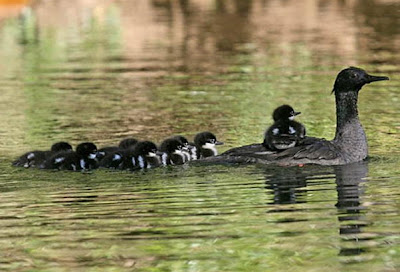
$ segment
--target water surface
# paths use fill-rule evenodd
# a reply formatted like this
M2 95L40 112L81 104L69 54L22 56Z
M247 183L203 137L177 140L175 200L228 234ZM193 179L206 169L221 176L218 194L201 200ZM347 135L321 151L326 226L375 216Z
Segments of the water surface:
M400 110L398 90L399 86L400 5L395 1L256 1L95 1L36 1L24 6L0 5L0 125L0 207L0 270L5 271L283 271L320 271L321 267L328 271L396 271L400 270L399 157ZM98 170L92 173L51 172L10 167L10 162L23 152L34 149L47 149L54 141L65 140L75 145L82 141L90 140L101 146L115 143L128 136L159 142L167 136L181 134L191 138L199 131L210 130L226 143L220 151L236 146L261 141L263 132L271 122L271 113L276 106L287 103L303 113L297 119L306 126L309 135L332 138L335 130L334 97L330 94L336 73L349 65L362 67L372 74L387 75L392 80L365 86L360 94L359 112L368 137L371 157L368 162L341 167L323 167L311 166L287 168L255 166L183 166L136 173Z

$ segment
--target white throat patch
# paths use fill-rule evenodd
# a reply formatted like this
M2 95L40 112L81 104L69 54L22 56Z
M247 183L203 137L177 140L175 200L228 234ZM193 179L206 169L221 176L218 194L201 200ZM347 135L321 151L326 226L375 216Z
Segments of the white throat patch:
M112 160L114 161L118 160L121 160L122 157L120 156L122 155L116 154L114 155Z
M211 150L212 152L213 150L214 156L216 156L218 155L218 153L215 147L215 144L210 143L206 143L206 144L202 146L202 148Z
M147 152L149 153L145 156L150 157L157 157L157 154L153 152Z
M57 164L63 162L65 159L65 157L57 157L59 158L55 158L54 162Z
M180 150L175 150L174 154L181 156L184 163L186 161L186 157L184 153Z

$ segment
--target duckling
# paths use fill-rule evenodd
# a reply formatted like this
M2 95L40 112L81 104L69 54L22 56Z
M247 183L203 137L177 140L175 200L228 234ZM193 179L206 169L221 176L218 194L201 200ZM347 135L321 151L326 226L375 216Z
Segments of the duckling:
M23 167L27 168L32 167L38 167L47 159L57 153L63 151L72 151L72 147L69 143L65 142L57 142L51 146L51 149L46 151L40 151L38 150L25 153L12 163L13 166Z
M179 165L183 164L190 159L190 157L189 153L185 154L183 150L183 145L181 141L177 138L176 137L172 138L169 138L163 141L161 145L160 146L160 151L163 152L162 155L162 164L165 165Z
M305 127L301 123L294 121L295 116L299 115L302 112L296 112L291 106L287 105L282 105L274 110L273 114L274 124L272 125L266 130L264 138L263 146L271 150L282 150L290 148L295 146L305 137L306 133Z
M64 152L60 152L54 155L45 161L39 168L46 169L70 170L74 171L87 170L91 170L97 168L97 163L95 160L97 153L97 148L95 144L91 142L85 142L78 145L75 152L71 151Z
M186 161L195 160L197 159L197 154L195 144L188 141L184 136L179 135L172 137L177 139L182 143L183 147L182 150L183 154L187 157Z
M157 167L161 165L161 161L157 147L153 142L149 141L140 141L131 148L126 150L126 155L124 156L124 160L123 164L120 168L135 170L140 169L144 169Z
M101 152L105 152L99 156L100 155L97 155L97 159L99 162L99 167L102 168L119 169L123 168L123 163L124 165L125 158L129 153L129 149L133 148L134 145L139 142L136 139L132 138L129 138L122 140L117 148L106 150L100 151L97 153Z
M102 161L107 155L115 153L128 148L135 145L135 144L139 141L134 138L127 138L120 141L118 146L107 146L102 148L98 150L97 154L96 159L98 162Z
M217 145L223 145L223 142L219 142L216 138L216 137L213 133L206 131L207 132L202 132L197 134L194 139L194 141L196 148L196 154L199 159L218 155L218 150L214 147Z

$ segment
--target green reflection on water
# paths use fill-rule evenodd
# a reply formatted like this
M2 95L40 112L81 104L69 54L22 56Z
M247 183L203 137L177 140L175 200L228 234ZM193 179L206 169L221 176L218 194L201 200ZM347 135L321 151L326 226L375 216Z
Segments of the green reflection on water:
M10 171L9 166L2 164L2 169L1 232L2 255L12 264L2 264L3 269L19 269L25 267L40 269L51 266L55 270L89 268L125 271L133 268L146 271L162 271L166 270L185 271L191 269L202 271L221 271L262 270L286 271L288 266L294 271L319 269L323 265L329 271L360 269L365 266L375 270L396 265L400 253L397 216L398 199L391 192L397 190L396 183L400 173L390 171L398 162L375 162L370 169L366 182L359 181L358 193L346 201L361 201L360 212L345 212L335 207L338 197L331 167L320 167L290 168L285 171L290 177L295 174L313 177L307 181L307 187L300 187L292 191L297 195L296 203L271 205L275 192L265 188L265 177L277 173L274 169L250 166L246 167L224 167L159 169L146 173L111 172L97 171L91 174L14 169ZM355 234L339 235L339 227L361 225L361 231L354 241ZM337 256L343 248L363 250L365 254ZM339 220L344 216L358 216L351 221ZM387 179L388 172L393 178Z

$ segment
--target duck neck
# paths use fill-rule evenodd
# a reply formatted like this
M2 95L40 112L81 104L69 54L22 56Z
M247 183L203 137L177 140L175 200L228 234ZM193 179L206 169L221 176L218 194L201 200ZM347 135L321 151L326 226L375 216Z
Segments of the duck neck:
M359 120L357 104L358 100L358 91L351 91L347 92L335 92L336 104L337 124L335 137L333 141L341 148L343 152L348 154L349 159L356 160L361 160L366 158L368 151L366 135L362 126Z
M355 124L359 123L357 103L358 101L358 92L335 92L336 104L336 111L337 123L336 134L335 138L340 137L340 132L346 127L350 124Z

